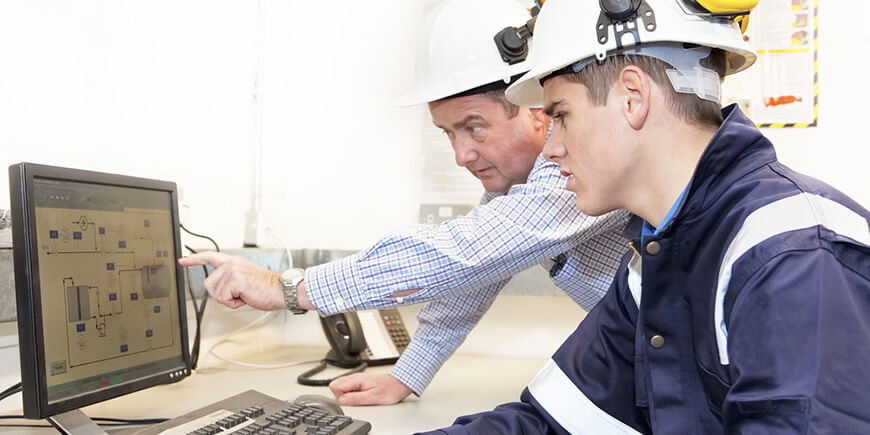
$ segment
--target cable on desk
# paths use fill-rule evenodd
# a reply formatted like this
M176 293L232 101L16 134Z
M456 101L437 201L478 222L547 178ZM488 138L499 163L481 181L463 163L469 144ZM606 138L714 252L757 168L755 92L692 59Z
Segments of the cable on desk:
M220 360L235 365L252 368L267 369L281 368L318 362L320 360L314 360L300 361L269 365L267 364L258 364L235 360L220 355L214 351L218 346L230 341L232 337L246 330L265 322L272 312L267 312L255 321L235 331L223 339L211 346L207 354L211 355ZM192 284L188 270L187 281L188 279L188 289L194 302L194 308L196 312L197 327L193 347L191 351L191 369L196 369L200 353L200 345L201 341L200 328L202 319L209 294L205 292L201 304L197 306L193 295ZM193 236L209 240L214 245L216 252L221 252L218 244L210 237L195 233L180 225L181 229ZM288 256L288 260L292 268L292 257L289 251L285 249ZM197 251L185 244L185 248L196 255ZM208 274L207 268L203 265L204 276L207 278Z
M49 424L42 424L28 423L16 424L4 423L0 425L0 427L14 428L18 427L41 428L54 428L54 426ZM15 418L19 418L24 419L24 416L0 416L0 418L8 418L10 417Z
M132 425L150 425L162 423L169 420L168 418L133 419L126 419L106 417L91 417L91 420L98 422L102 422L98 425L107 426Z
M126 419L106 417L91 417L91 420L98 424L100 426L107 426L111 427L122 426L133 426L150 425L162 423L169 419L163 418L141 419ZM20 424L13 424L5 423L0 425L0 427L46 427L51 428L55 426L48 424L24 423ZM0 420L8 420L13 419L30 420L22 415L0 415Z
M21 382L19 382L9 387L0 393L0 401L4 400L10 396L22 391L22 386Z
M219 346L229 342L233 342L232 338L245 331L261 324L268 320L270 316L280 311L274 311L265 313L252 322L234 331L210 347L207 354L211 355L220 360L228 363L244 367L264 369L271 369L288 367L319 362L319 360L314 360L298 361L276 364L258 364L235 360L220 355L214 350Z

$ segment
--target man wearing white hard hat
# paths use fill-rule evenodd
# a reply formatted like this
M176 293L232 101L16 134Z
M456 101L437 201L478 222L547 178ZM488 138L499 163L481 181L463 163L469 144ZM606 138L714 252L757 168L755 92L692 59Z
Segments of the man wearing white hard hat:
M528 36L529 11L513 0L448 0L438 5L425 21L418 51L416 87L400 99L404 105L427 103L434 123L446 133L455 152L456 163L480 180L486 191L480 205L466 215L436 227L414 226L387 236L354 256L282 276L255 266L240 258L213 253L198 254L179 261L184 266L209 263L216 268L204 285L217 300L233 307L246 304L262 309L316 310L324 316L341 312L430 302L420 311L418 331L389 375L357 374L338 378L329 385L342 405L393 404L412 393L420 395L449 356L456 350L512 275L538 264L546 266L552 280L584 309L591 309L605 293L627 245L622 233L630 215L623 210L593 219L576 210L574 194L564 189L565 181L557 165L540 158L550 120L541 109L522 108L508 102L503 94L511 80L526 72L524 37ZM295 293L287 295L288 283Z
M502 405L489 412L463 417L439 433L707 434L870 434L870 212L830 186L792 170L778 162L772 144L735 105L719 110L719 77L748 68L756 60L735 19L745 23L757 0L548 0L538 18L530 58L533 68L506 91L510 101L544 106L555 122L543 154L549 160L558 162L581 211L594 216L624 207L637 216L631 247L607 294L524 390L520 402Z

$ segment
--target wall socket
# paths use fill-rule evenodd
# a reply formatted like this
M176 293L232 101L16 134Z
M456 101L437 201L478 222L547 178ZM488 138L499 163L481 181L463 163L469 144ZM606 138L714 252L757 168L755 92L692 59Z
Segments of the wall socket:
M457 218L465 215L475 208L473 205L465 204L420 204L419 211L419 223L432 224L436 225L448 220Z

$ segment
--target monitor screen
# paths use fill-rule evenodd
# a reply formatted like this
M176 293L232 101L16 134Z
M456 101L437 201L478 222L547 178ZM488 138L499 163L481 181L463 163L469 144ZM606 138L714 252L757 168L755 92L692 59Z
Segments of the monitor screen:
M190 373L182 272L176 261L180 254L176 187L174 183L117 175L23 163L9 167L13 220L13 239L24 413L27 418L43 418L158 384L178 381Z

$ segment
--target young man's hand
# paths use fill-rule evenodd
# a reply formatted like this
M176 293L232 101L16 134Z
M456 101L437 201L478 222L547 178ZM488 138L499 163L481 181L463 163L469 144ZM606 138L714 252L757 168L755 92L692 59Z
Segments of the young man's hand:
M246 305L262 310L277 310L286 308L282 285L279 279L279 274L260 267L241 257L214 252L204 252L177 260L181 266L188 267L200 265L209 265L215 268L203 282L206 289L217 302L232 308L236 308Z
M339 404L352 406L365 405L391 405L399 402L410 394L411 390L391 375L386 375L362 373L358 373L341 377L332 381L329 385Z

